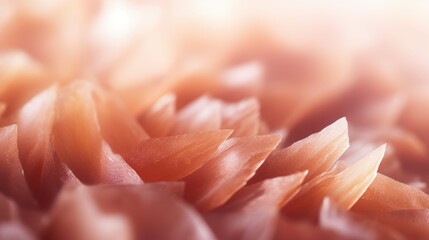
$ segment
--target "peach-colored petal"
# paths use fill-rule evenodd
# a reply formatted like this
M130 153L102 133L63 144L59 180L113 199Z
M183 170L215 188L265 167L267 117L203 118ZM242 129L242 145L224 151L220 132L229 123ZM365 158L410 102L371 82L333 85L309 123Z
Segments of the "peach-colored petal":
M15 200L20 204L27 206L32 206L35 204L26 181L18 154L17 137L17 126L15 125L6 127L0 128L0 160L1 164L0 173L0 191L7 196Z
M68 182L72 182L77 184L81 182L73 173L67 165L61 160L59 158L53 148L52 143L48 143L46 151L43 160L42 172L41 172L39 185L32 189L34 195L37 199L42 207L46 207L50 206L60 190L64 184ZM28 180L28 182L33 180L34 179Z
M55 103L58 91L57 87L53 86L37 95L23 106L19 113L18 120L18 146L20 151L19 155L22 163L26 178L34 195L41 205L45 207L51 204L52 201L61 188L64 182L69 181L78 181L67 166L57 157L53 149L51 141L51 135L55 113Z
M150 83L143 82L130 87L120 87L108 86L108 89L123 102L128 111L134 116L136 116L142 112L146 111L149 107L153 105L159 98L166 94L169 90L164 85L162 81L155 81Z
M148 109L137 118L139 122L146 130L151 137L164 137L169 133L175 122L176 108L175 104L176 100L175 95L171 94L167 94L162 97Z
M141 142L129 161L129 163L137 172L144 181L169 181L178 180L192 173L206 163L231 133L231 130L219 130L206 132L192 133L161 138L152 138Z
M221 110L221 103L206 96L203 96L188 105L177 113L176 122L173 128L172 134L181 134L189 132L195 132L217 130L221 128L222 119Z
M361 1L355 4L321 1L294 1L192 0L188 1L124 0L0 0L0 163L0 235L0 239L296 239L429 239L429 65L429 4L415 1ZM387 143L386 152L376 146Z
M342 118L324 129L320 132L312 135L302 140L297 142L286 148L275 152L268 158L257 172L255 176L251 181L252 183L258 181L268 178L292 174L298 171L308 170L309 172L305 182L309 181L320 174L330 169L337 160L344 152L348 147L349 143L346 118Z
M199 209L203 211L207 211L217 207L224 203L252 177L257 169L278 144L280 140L278 136L274 135L265 135L263 136L258 136L235 138L231 138L221 145L215 156L211 159L201 168L191 175L184 179L186 185L185 194L185 198L192 203Z
M230 137L251 136L258 134L259 129L259 104L257 100L253 98L249 99L243 100L237 103L225 104L222 108L222 122L221 127L225 129L233 129L234 131Z
M101 176L101 166L100 159L102 144L102 139L99 132L99 127L95 113L95 107L91 98L87 84L79 83L72 85L60 92L56 106L55 117L52 136L54 148L61 160L65 162L77 177L84 183L98 183Z
M353 207L352 210L362 212L381 212L416 209L429 209L429 195L416 188L397 181L382 174L378 174L374 181L367 190Z
M301 185L307 175L307 171L304 171L291 175L269 179L250 185L244 187L234 194L231 198L221 209L249 209L261 206L271 206L281 208L301 190Z
M122 155L126 160L141 141L148 138L147 133L142 129L138 123L119 101L97 86L93 85L92 87L92 94L97 112L97 117L101 134L106 141L115 153Z
M141 182L134 170L131 169L119 155L115 155L101 137L100 128L96 113L95 105L91 97L91 86L86 82L75 82L63 90L59 95L56 106L56 113L53 130L53 142L54 148L59 158L67 164L76 176L84 183L91 184L105 182L116 183L130 180L133 184Z
M375 179L378 167L383 157L385 149L385 145L383 145L369 153L363 158L339 173L328 173L321 175L304 185L301 192L285 206L285 212L293 216L307 216L312 217L317 216L320 207L324 198L328 196L342 209L350 209L360 198Z

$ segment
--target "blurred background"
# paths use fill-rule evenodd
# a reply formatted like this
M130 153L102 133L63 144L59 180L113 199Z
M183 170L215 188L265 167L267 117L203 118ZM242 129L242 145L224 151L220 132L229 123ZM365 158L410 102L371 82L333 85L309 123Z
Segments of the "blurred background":
M9 103L4 116L11 116L19 107L39 90L54 82L61 85L77 79L86 79L98 82L122 100L130 113L137 117L163 95L173 92L177 98L177 109L181 108L201 96L208 95L229 102L255 97L259 101L262 121L268 132L285 131L285 146L321 129L342 116L347 116L352 141L351 156L355 148L358 155L383 142L388 142L390 148L381 171L400 180L427 190L429 163L427 151L429 142L429 1L371 0L364 1L232 0L189 0L185 1L165 0L160 1L150 0L0 0L0 102ZM27 90L11 89L12 81L18 81Z

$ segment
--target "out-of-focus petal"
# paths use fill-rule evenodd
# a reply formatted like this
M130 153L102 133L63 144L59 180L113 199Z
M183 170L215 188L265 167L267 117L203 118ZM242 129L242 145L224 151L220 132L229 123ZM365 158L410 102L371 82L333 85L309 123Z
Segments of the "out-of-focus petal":
M206 96L203 96L188 105L177 113L176 122L173 128L172 134L181 134L189 132L195 132L217 130L221 128L222 119L221 110L221 103L218 101L210 98Z
M162 192L159 188L149 186L152 184L144 184L139 186L112 186L80 187L76 189L68 189L61 195L53 213L56 220L52 222L51 230L59 229L56 231L60 234L63 227L66 232L70 229L75 229L72 231L85 231L90 234L105 234L106 220L105 216L122 221L117 221L112 227L115 232L117 237L126 237L131 236L139 239L214 239L214 236L199 214L186 204L173 196ZM66 204L73 204L71 205L85 211L76 212L69 208ZM104 221L92 221L94 217L104 219ZM82 222L82 218L92 220L87 222ZM70 209L70 213L66 212Z
M428 92L427 87L421 87L418 89L413 89L409 95L405 106L399 122L406 129L410 130L418 135L425 143L427 148L429 145L429 131L427 127L427 121L429 118L429 113L421 109L427 109L429 106L429 96Z
M126 217L121 214L112 214L103 212L98 208L97 204L88 192L88 190L83 187L79 187L73 190L66 189L61 193L51 211L51 218L50 225L44 236L47 239L63 239L76 240L81 239L83 240L98 239L114 240L112 239L129 240L134 239L131 223Z
M405 103L405 99L403 95L396 94L398 95L389 96L384 98L380 100L374 101L368 104L360 109L352 109L354 110L350 115L350 119L352 119L353 123L359 125L368 127L385 128L392 126L397 122L402 112ZM378 113L383 112L383 115Z
M406 239L426 239L429 234L429 209L419 209L417 210L405 210L388 212L374 213L366 214L371 218L391 227L392 228L400 232L406 236Z
M230 211L232 212L217 211L208 213L205 217L206 220L212 229L218 239L232 240L239 239L243 240L250 239L272 239L275 231L276 224L278 217L278 212L274 206L266 206L262 207L260 206L247 211Z
M8 239L31 240L35 240L37 239L25 226L18 222L9 222L7 223L0 223L0 239Z
M356 239L406 239L401 234L393 229L386 226L369 218L348 212L340 209L331 201L327 198L325 198L322 204L320 213L319 222L321 228L332 230L345 238Z
M19 216L19 211L17 206L14 201L2 194L0 194L0 222L5 222L15 220L17 220Z
M32 59L24 52L15 51L13 52L8 52L0 54L0 102L6 103L7 107L4 112L5 116L13 113L19 109L19 108L39 91L48 85L49 81L46 76L46 73L42 67Z
M337 240L343 239L343 237L337 233L331 230L322 228L315 223L310 221L300 220L293 220L289 219L282 215L277 222L275 234L273 239L280 240L302 240L313 239L324 240L328 239Z
M249 98L241 101L237 103L225 104L222 108L222 122L221 127L224 129L233 129L234 131L230 137L237 137L252 136L257 134L259 130L259 104L257 100L253 98Z
M45 1L37 3L29 1L14 2L14 10L9 23L2 30L2 37L0 44L0 49L22 49L46 66L56 81L70 81L82 71L84 67L84 57L87 52L86 41L86 37L83 37L87 30L87 24L96 1L89 2L81 0L74 1L61 0L57 1ZM28 40L31 35L31 41Z
M5 112L6 108L7 107L5 103L0 102L0 120L1 118L2 117L4 112Z
M264 75L265 75L263 63L259 61L249 61L233 67L228 69L222 73L219 79L221 86L217 89L214 90L213 95L227 101L239 101L243 99L254 97L259 95L263 85Z

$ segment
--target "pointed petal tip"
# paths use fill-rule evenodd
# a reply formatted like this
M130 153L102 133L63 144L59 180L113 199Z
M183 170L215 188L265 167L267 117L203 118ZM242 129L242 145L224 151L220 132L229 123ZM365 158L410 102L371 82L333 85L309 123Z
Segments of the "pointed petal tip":
M346 117L341 117L341 118L337 120L325 128L328 129L339 129L348 131L348 122Z
M300 178L301 182L305 181L304 180L307 176L309 172L308 170L306 170L296 173L297 177Z
M385 143L383 144L368 154L369 155L371 155L375 160L378 166L379 166L384 156L386 150L387 144Z
M233 129L221 129L216 131L220 133L218 134L227 135L228 138L234 131ZM216 132L215 130L214 132Z
M277 145L281 142L282 138L281 134L271 134L267 135L263 135L257 136L261 138L261 140L265 140L268 143L272 145L273 145L273 149L277 147Z

